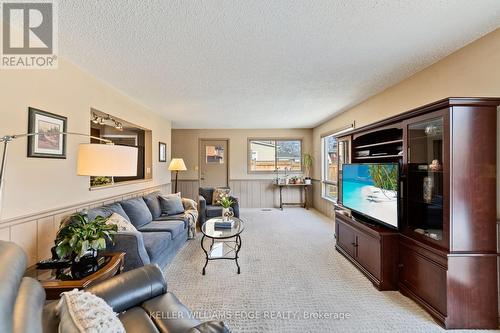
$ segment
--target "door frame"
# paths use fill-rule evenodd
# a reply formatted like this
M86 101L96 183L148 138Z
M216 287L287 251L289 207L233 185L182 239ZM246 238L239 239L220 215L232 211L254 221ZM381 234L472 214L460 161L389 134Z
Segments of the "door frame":
M229 155L230 147L230 139L228 138L198 138L198 171L198 179L199 187L201 187L201 158L201 152L202 142L205 141L226 141L227 150L225 158L226 160L226 179L227 187L229 187L230 175L230 153Z

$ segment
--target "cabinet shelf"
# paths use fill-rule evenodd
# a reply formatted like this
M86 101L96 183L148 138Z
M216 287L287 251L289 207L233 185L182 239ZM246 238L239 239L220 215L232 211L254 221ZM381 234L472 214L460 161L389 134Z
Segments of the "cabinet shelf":
M439 204L426 202L422 200L420 200L408 199L408 202L414 204L429 206L435 207L441 209L443 209L443 204Z
M404 156L400 155L380 155L376 156L366 156L354 157L354 159L360 159L358 160L365 159L379 159L392 158L399 157L397 158L401 158Z
M353 148L358 149L362 149L372 147L387 145L399 143L401 143L404 141L400 139L401 140L395 140L382 142L370 144L362 145Z
M419 173L427 174L442 174L445 172L442 170L410 170L407 172L412 173L421 174Z

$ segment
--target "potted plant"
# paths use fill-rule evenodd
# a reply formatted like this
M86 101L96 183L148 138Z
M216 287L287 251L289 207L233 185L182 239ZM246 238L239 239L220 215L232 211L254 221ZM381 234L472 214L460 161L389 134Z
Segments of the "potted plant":
M306 173L306 177L304 178L305 182L305 184L309 185L313 182L312 181L310 177L310 174L313 162L313 158L311 154L307 153L306 152L303 156L303 163Z
M225 221L229 220L229 217L232 216L233 213L230 211L230 207L233 205L234 201L230 198L228 194L223 194L219 202L223 208L222 214L223 218Z
M62 226L57 234L55 242L55 253L61 259L68 259L72 261L72 271L80 271L87 268L88 266L97 264L97 251L106 249L106 239L113 241L113 237L117 230L117 225L113 224L106 224L107 218L98 215L94 220L90 221L86 215L82 214L75 214L61 224Z

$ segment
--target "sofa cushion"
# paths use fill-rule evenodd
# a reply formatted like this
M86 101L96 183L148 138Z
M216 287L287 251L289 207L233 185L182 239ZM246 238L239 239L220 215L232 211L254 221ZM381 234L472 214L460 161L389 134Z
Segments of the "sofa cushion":
M110 216L114 213L117 213L128 221L131 222L130 218L126 213L120 203L114 203L112 204L94 208L87 211L87 215L89 220L94 220L97 216L101 216L106 218Z
M117 231L121 231L136 232L137 230L133 225L133 224L120 215L116 213L113 213L108 219L105 224L112 224L117 226Z
M76 333L106 332L125 333L125 329L111 307L102 299L88 292L75 289L74 290L63 293L58 305L57 310L61 319L59 326L59 332Z
M178 214L169 216L167 215L163 215L156 219L154 220L157 221L183 221L185 225L185 227L186 229L189 223L188 219L185 214L186 213L181 213L183 214Z
M153 219L153 220L161 216L162 212L160 202L159 196L161 195L161 192L157 191L149 194L143 197L143 199L148 207L152 215Z
M194 318L191 311L183 304L178 299L175 295L170 292L164 294L148 300L141 304L141 307L145 309L148 313L153 314L158 312L175 314L177 319L164 318L166 316L151 316L152 319L161 332L186 332L190 329L200 324L198 320Z
M175 238L185 230L185 225L184 221L171 220L169 221L154 221L144 226L139 229L140 232L170 232L173 240Z
M207 204L210 204L212 201L214 189L213 187L200 187L199 190L199 195L201 195L206 200Z
M172 237L170 232L142 232L144 242L144 246L150 258L151 262L155 262L158 257L166 250L168 249L172 241Z
M169 215L173 215L180 214L184 212L184 207L182 201L182 199L180 193L175 193L177 194L172 194L164 195L160 196L160 201L163 215L164 214Z
M159 332L150 317L150 314L145 312L145 310L140 307L134 307L120 314L118 318L122 323L127 333L128 332L155 333Z
M221 217L222 215L222 206L219 206L207 205L206 210L206 216L210 218L215 217ZM232 207L230 207L230 211L233 211Z
M212 206L213 205L221 205L220 201L225 197L229 197L230 195L231 189L229 188L218 188L213 191L212 201L211 199Z
M152 215L149 209L144 201L141 196L141 198L136 198L128 200L121 202L123 209L126 213L130 219L130 222L138 229L146 224L151 222L153 219Z

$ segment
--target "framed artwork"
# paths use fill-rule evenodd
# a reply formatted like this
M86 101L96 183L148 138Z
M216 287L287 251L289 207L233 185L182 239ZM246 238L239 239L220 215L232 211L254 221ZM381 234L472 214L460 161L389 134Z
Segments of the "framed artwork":
M166 162L167 158L167 147L166 143L160 142L159 143L159 162Z
M216 146L211 145L207 145L206 148L206 163L209 164L224 164L224 147L221 145L214 145Z
M62 116L29 107L28 133L39 133L39 135L29 136L28 139L28 157L47 158L55 158L66 159L66 135L60 133L67 131L67 117Z

